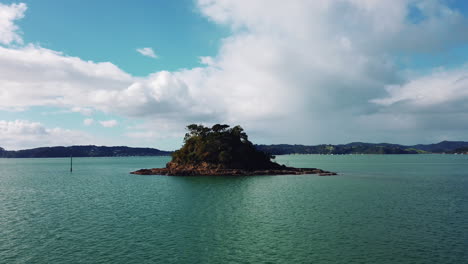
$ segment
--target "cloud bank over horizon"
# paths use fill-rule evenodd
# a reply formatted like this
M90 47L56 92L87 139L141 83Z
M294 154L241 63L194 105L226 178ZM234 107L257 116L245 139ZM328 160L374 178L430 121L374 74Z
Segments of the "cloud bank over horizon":
M24 149L32 147L45 146L76 145L84 145L95 144L93 136L85 132L60 128L59 127L53 128L48 128L38 122L31 122L22 120L8 121L0 120L0 142L2 142L2 148L9 150L15 150Z
M0 5L0 31L0 79L0 111L27 111L35 107L52 107L84 114L86 128L99 118L92 116L97 113L104 113L143 122L121 135L134 142L139 138L144 142L182 136L187 123L216 123L241 124L259 143L298 143L309 144L360 141L407 143L422 143L450 139L466 140L468 107L468 65L441 65L422 70L404 65L415 53L427 56L439 54L468 43L468 24L465 16L442 1L397 0L393 1L346 0L311 1L293 0L286 4L282 1L197 0L196 5L199 13L213 23L229 29L230 35L223 39L215 57L199 55L202 66L171 71L160 71L144 76L134 76L111 62L94 62L43 47L35 43L23 43L19 28L15 23L25 15L26 4ZM10 147L50 144L46 137L57 137L57 133L67 133L71 137L83 133L90 142L98 140L89 133L58 128L57 132L33 121L4 120L0 125L0 131L8 131L2 139L11 141ZM109 128L116 127L119 122L113 120L99 121L102 126ZM152 48L137 51L146 56L157 58ZM13 131L23 131L15 137Z

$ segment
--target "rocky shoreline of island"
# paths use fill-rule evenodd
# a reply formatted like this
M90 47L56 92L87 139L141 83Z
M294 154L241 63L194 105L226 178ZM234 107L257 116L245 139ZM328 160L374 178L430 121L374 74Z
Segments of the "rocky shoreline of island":
M203 164L198 166L190 165L180 165L169 162L164 168L141 169L130 173L132 174L143 175L156 175L179 176L245 176L268 175L304 175L309 174L321 176L332 176L337 175L337 173L315 168L300 168L288 167L283 165L276 168L264 169L242 169L224 168L207 164Z

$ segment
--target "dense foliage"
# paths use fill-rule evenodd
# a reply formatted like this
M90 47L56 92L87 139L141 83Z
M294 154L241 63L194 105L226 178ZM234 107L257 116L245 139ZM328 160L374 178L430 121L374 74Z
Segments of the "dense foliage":
M172 162L181 165L198 165L204 162L210 164L225 168L237 168L248 169L269 168L277 164L270 161L272 156L256 149L252 143L248 140L248 136L240 126L231 127L228 125L217 124L210 128L202 125L193 124L188 126L187 125L188 133L185 135L183 147L179 150L174 152Z
M444 141L434 144L404 145L384 143L370 143L356 142L347 144L333 145L324 145L326 144L312 146L300 145L289 145L285 144L273 145L257 145L256 148L262 151L270 153L274 155L293 154L413 154L436 153L463 153L462 148L457 152L457 148L468 147L468 142L458 141Z
M318 145L314 146L296 145L288 145L284 144L276 145L256 145L257 149L277 155L290 154L412 154L427 153L427 152L413 148L396 145L387 144L383 143L384 144L353 143L345 145Z

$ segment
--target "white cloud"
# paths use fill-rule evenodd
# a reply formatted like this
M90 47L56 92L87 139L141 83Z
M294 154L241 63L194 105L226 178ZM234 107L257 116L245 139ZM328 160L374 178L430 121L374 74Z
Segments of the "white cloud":
M146 56L152 58L157 58L157 56L152 48L147 47L143 48L139 48L135 50L144 56Z
M38 122L33 122L22 120L8 121L0 120L0 141L3 148L11 150L47 146L90 144L96 141L94 138L85 132L65 129L57 127L55 128L48 128Z
M105 121L100 121L99 123L104 127L109 128L114 127L118 125L118 122L115 120L107 120Z
M31 106L56 106L74 109L85 109L96 108L93 101L92 95L97 89L105 91L121 90L132 82L132 77L109 62L97 63L90 61L84 61L76 57L70 57L54 51L33 45L28 45L17 49L0 47L0 109L6 110L18 108L27 108Z
M162 118L156 118L151 120L153 122L144 123L128 127L127 128L129 132L126 133L125 136L135 139L141 139L147 141L151 140L154 142L159 139L168 139L166 138L176 139L182 142L182 139L186 131L181 130L181 125L178 120L169 120Z
M401 85L390 85L385 88L388 93L388 96L383 98L370 100L373 102L380 105L389 106L397 104L403 104L415 107L422 108L445 105L447 106L456 104L460 102L468 102L468 67L463 67L459 69L449 70L439 69L430 74L413 79Z
M23 40L19 32L18 26L14 24L14 21L20 19L24 17L24 13L28 7L23 3L7 5L0 3L0 44L8 45L14 43L23 44Z
M23 110L33 106L52 106L68 108L72 111L88 115L94 110L109 112L131 116L148 116L156 114L162 115L173 113L192 113L192 105L197 103L191 96L186 83L179 77L180 73L172 73L164 71L155 73L143 78L134 77L126 73L110 62L98 63L86 61L34 45L28 45L17 49L0 47L0 110Z
M88 107L89 108L83 107L74 107L70 110L73 112L81 113L82 114L86 116L88 116L92 114L93 113L93 109Z
M83 120L83 124L86 126L89 126L93 124L94 123L94 119L90 118L87 118Z
M373 126L375 130L384 130L402 137L407 137L409 142L431 142L448 139L453 140L466 140L466 132L468 128L468 88L468 67L464 66L457 69L438 69L429 74L412 78L403 84L386 86L387 95L370 101L379 107L378 111L361 117L359 121L365 127Z
M200 56L199 59L201 64L203 64L208 66L212 66L214 65L214 61L212 57L208 56Z

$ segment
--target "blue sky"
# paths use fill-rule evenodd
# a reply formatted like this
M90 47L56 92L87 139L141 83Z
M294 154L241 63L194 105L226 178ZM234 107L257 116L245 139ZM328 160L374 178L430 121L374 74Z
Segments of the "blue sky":
M420 0L377 1L366 0L294 1L191 0L169 1L82 1L0 1L0 69L0 146L9 149L57 145L85 144L146 146L172 150L180 146L185 126L190 123L226 123L244 126L254 142L312 144L360 141L410 144L435 142L442 140L467 140L468 94L468 5L466 1Z
M220 40L227 34L227 30L210 22L199 14L193 1L189 0L167 1L122 1L118 3L110 0L92 1L93 0L71 1L43 0L45 1L24 1L28 6L24 19L19 20L18 24L23 32L24 41L30 43L38 43L42 46L87 60L99 61L110 61L129 73L140 76L144 76L153 72L163 70L173 71L182 68L190 68L199 66L199 56L211 56L216 55ZM158 60L147 59L135 53L135 47L154 47L155 51L160 55ZM17 3L13 1L5 3Z

